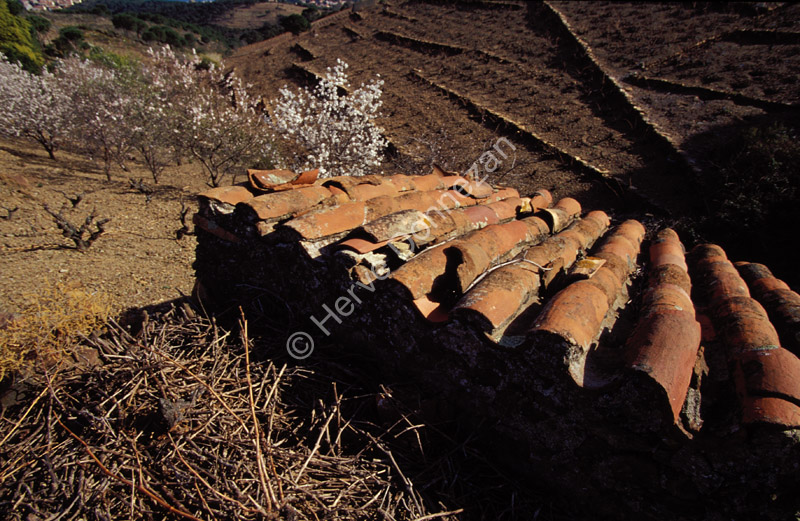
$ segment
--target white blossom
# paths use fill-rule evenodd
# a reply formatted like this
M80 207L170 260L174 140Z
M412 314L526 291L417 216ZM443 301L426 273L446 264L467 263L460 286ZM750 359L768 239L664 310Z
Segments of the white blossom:
M346 72L348 65L338 58L336 65L330 69L313 90L303 89L296 93L285 87L279 91L281 96L275 103L271 123L278 134L293 143L299 148L290 159L292 168L319 167L321 178L337 175L365 175L379 166L387 143L374 121L380 114L383 79L378 79L351 92L345 96L338 96L339 88L348 89L349 82Z

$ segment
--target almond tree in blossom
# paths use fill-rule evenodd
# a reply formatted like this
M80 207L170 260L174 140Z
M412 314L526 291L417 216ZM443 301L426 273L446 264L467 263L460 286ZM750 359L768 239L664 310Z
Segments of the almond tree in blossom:
M102 158L104 174L111 181L111 167L114 162L118 163L123 170L127 170L124 163L128 153L133 147L131 120L134 92L131 88L132 81L124 81L123 76L134 74L133 70L113 69L73 56L59 62L56 67L55 75L61 87L70 97L70 106L73 120L72 125L80 139L74 142L76 148L83 150L93 157Z
M45 69L38 75L30 74L15 63L10 62L0 53L0 134L7 136L25 137L37 141L47 152L51 159L55 159L55 152L63 143L72 129L72 119L70 99L55 76Z
M295 169L314 167L319 168L321 176L349 175L360 176L369 173L379 167L387 142L382 136L380 128L375 125L375 119L379 117L383 81L379 78L343 96L338 95L339 88L348 90L349 82L346 71L349 65L338 59L336 65L328 69L326 74L313 90L305 89L295 92L285 88L280 90L281 97L275 102L271 123L278 134L291 142L294 146L288 147L290 167Z
M153 71L151 75L154 89L160 93L160 100L157 104L159 113L167 114L180 150L200 162L208 176L208 185L218 187L222 179L256 163L274 163L273 137L264 115L257 111L255 100L251 98L243 84L232 72L225 74L221 68L212 64L202 68L196 55L189 60L181 60L169 47L153 52Z

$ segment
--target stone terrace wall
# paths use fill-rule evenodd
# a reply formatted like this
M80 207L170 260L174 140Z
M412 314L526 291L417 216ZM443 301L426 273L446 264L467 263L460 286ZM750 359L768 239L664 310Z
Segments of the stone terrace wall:
M432 175L315 179L314 173L252 172L249 185L214 189L199 195L197 269L199 291L220 308L236 305L288 307L297 316L311 317L303 328L319 339L329 330L346 345L382 360L387 368L425 381L430 391L495 431L499 457L553 484L603 516L661 519L786 519L800 509L796 490L800 457L800 350L800 297L761 265L731 262L717 245L698 246L687 255L673 230L646 230L637 220L618 222L601 211L584 212L579 203L569 198L554 202L545 189L523 198L515 190L478 183L437 169Z

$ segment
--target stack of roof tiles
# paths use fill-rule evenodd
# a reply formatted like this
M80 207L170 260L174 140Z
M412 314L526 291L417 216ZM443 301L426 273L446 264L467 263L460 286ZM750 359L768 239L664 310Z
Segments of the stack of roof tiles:
M761 264L731 263L718 245L698 245L688 255L674 230L648 230L634 219L616 223L602 211L583 212L579 203L570 197L555 202L545 189L523 198L515 189L494 187L437 169L431 175L316 178L316 172L251 171L246 185L212 189L199 195L197 269L198 287L218 303L266 306L278 303L307 318L305 330L320 336L331 332L427 383L445 399L458 404L481 422L490 421L503 444L500 452L588 502L615 506L609 514L689 519L725 519L744 515L780 519L800 509L796 490L800 450L800 297Z

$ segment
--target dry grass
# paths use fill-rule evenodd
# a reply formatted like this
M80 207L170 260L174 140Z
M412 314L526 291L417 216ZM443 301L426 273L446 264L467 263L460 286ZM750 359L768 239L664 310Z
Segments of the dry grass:
M79 337L86 336L103 326L108 318L110 311L109 301L104 295L89 292L75 283L59 283L39 294L25 295L20 314L0 330L0 382L6 373L39 368L59 363L62 359L70 355Z
M238 7L227 12L228 13L213 22L217 24L226 27L238 29L257 29L266 23L273 24L277 24L280 17L303 13L303 7L296 5L280 3L262 2L251 5Z
M82 338L79 344L96 350L103 364L90 368L64 364L30 376L14 385L20 396L0 413L0 511L7 511L7 519L324 519L428 520L437 519L556 519L553 500L543 500L530 485L502 474L476 441L482 437L471 426L428 423L383 385L368 389L376 375L367 362L359 367L341 358L314 357L313 366L285 365L268 336L249 338L246 323L240 323L234 334L183 309L172 309L158 319L146 319L135 337L111 319L106 333Z

